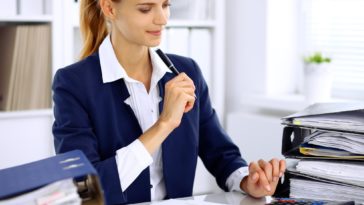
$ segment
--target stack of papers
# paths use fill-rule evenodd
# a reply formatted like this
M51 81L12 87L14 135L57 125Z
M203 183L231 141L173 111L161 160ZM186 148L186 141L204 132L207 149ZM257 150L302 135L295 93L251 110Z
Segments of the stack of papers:
M295 162L293 166L288 167L287 172L290 184L290 197L299 198L304 198L320 200L349 201L355 200L355 202L364 204L364 115L364 103L325 103L312 105L302 111L283 118L282 123L288 125L283 137L283 146L285 146L285 153L292 154L292 158L305 158Z
M294 126L295 125L308 127L328 129L332 129L346 131L350 131L364 133L364 110L357 110L355 111L329 114L308 116L294 118L292 122Z
M77 188L73 182L73 179L66 179L52 183L34 191L18 196L8 199L4 200L0 200L0 205L17 205L21 204L34 205L59 205L63 204L72 205L81 205L81 199L77 192Z
M331 180L338 182L341 182L350 184L360 186L364 188L364 167L363 163L345 162L341 161L337 162L326 161L308 160L300 160L297 164L295 168L297 172L308 175Z
M364 158L364 135L348 133L338 132L333 132L317 131L312 134L306 137L303 144L300 147L300 152L305 155L322 156L344 158Z
M292 178L294 179L290 179L290 197L297 198L306 198L319 200L350 201L354 200L356 204L364 204L364 188L353 186L348 185L325 182L316 181L301 179L296 179Z

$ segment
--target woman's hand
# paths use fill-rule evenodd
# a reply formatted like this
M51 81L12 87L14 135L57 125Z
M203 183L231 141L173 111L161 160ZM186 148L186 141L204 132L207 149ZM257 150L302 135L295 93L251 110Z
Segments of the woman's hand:
M241 181L240 188L248 194L254 197L259 198L264 196L268 196L273 195L276 189L279 179L284 173L286 168L286 164L284 160L273 159L268 162L261 160L257 162L251 162L249 165L249 175L247 176Z
M166 123L172 130L178 127L181 121L183 114L190 111L193 107L195 102L195 87L193 82L185 73L181 73L171 80L167 82L165 86L165 90L164 103L163 110L158 121Z

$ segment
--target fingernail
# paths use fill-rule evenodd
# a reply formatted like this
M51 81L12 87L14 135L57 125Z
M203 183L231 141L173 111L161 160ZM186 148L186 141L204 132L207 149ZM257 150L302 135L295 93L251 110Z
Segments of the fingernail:
M279 177L282 177L283 176L283 172L280 172Z
M256 180L258 176L256 175L258 174L253 174L252 179L255 180Z
M268 185L265 186L265 187L268 192L272 191L271 190L270 186Z

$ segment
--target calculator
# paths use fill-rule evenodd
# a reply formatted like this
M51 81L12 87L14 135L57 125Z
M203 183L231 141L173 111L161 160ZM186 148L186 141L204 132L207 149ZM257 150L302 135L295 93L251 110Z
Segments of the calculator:
M355 205L355 201L335 201L319 200L307 199L289 198L272 198L272 199L273 200L265 205Z

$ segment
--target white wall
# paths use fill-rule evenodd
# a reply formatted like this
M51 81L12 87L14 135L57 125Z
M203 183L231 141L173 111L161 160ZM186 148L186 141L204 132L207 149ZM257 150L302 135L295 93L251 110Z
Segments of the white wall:
M53 140L52 132L51 130L53 121L53 117L48 114L48 111L45 111L43 116L42 114L35 116L25 116L22 113L20 118L16 116L12 115L12 117L3 117L7 114L2 114L2 118L0 118L0 128L1 132L0 139L0 169L6 168L42 159L54 155Z
M298 23L298 0L275 0L273 1L267 1L267 9L266 28L267 26L266 35L266 81L267 79L265 91L267 95L277 95L293 93L297 90L296 77L296 73L300 70L297 66L301 59L298 54L298 49L297 45L298 39L297 31Z
M226 89L226 113L239 110L240 95L264 91L265 83L265 76L264 72L266 63L265 61L266 55L265 49L266 45L266 9L267 5L266 0L229 0L226 6Z
M269 95L294 93L296 89L295 68L300 58L297 54L298 53L296 28L298 20L297 18L298 0L276 0L272 1L264 0L229 0L226 6L226 97L226 108L227 112L240 110L241 96L259 93Z
M296 32L297 20L298 0L229 0L226 6L226 101L226 126L228 132L241 149L243 155L248 161L263 158L268 160L273 157L280 157L281 137L281 131L280 118L287 114L287 111L275 110L271 105L269 109L255 105L260 103L250 99L253 95L272 96L283 94L291 94L296 92L295 68L299 59Z
M256 161L260 159L269 160L274 157L282 158L280 145L282 136L282 127L280 124L280 120L278 117L266 115L256 114L248 114L240 112L236 112L228 115L227 120L227 131L230 135L233 140L239 148L244 159L248 162L252 161Z

